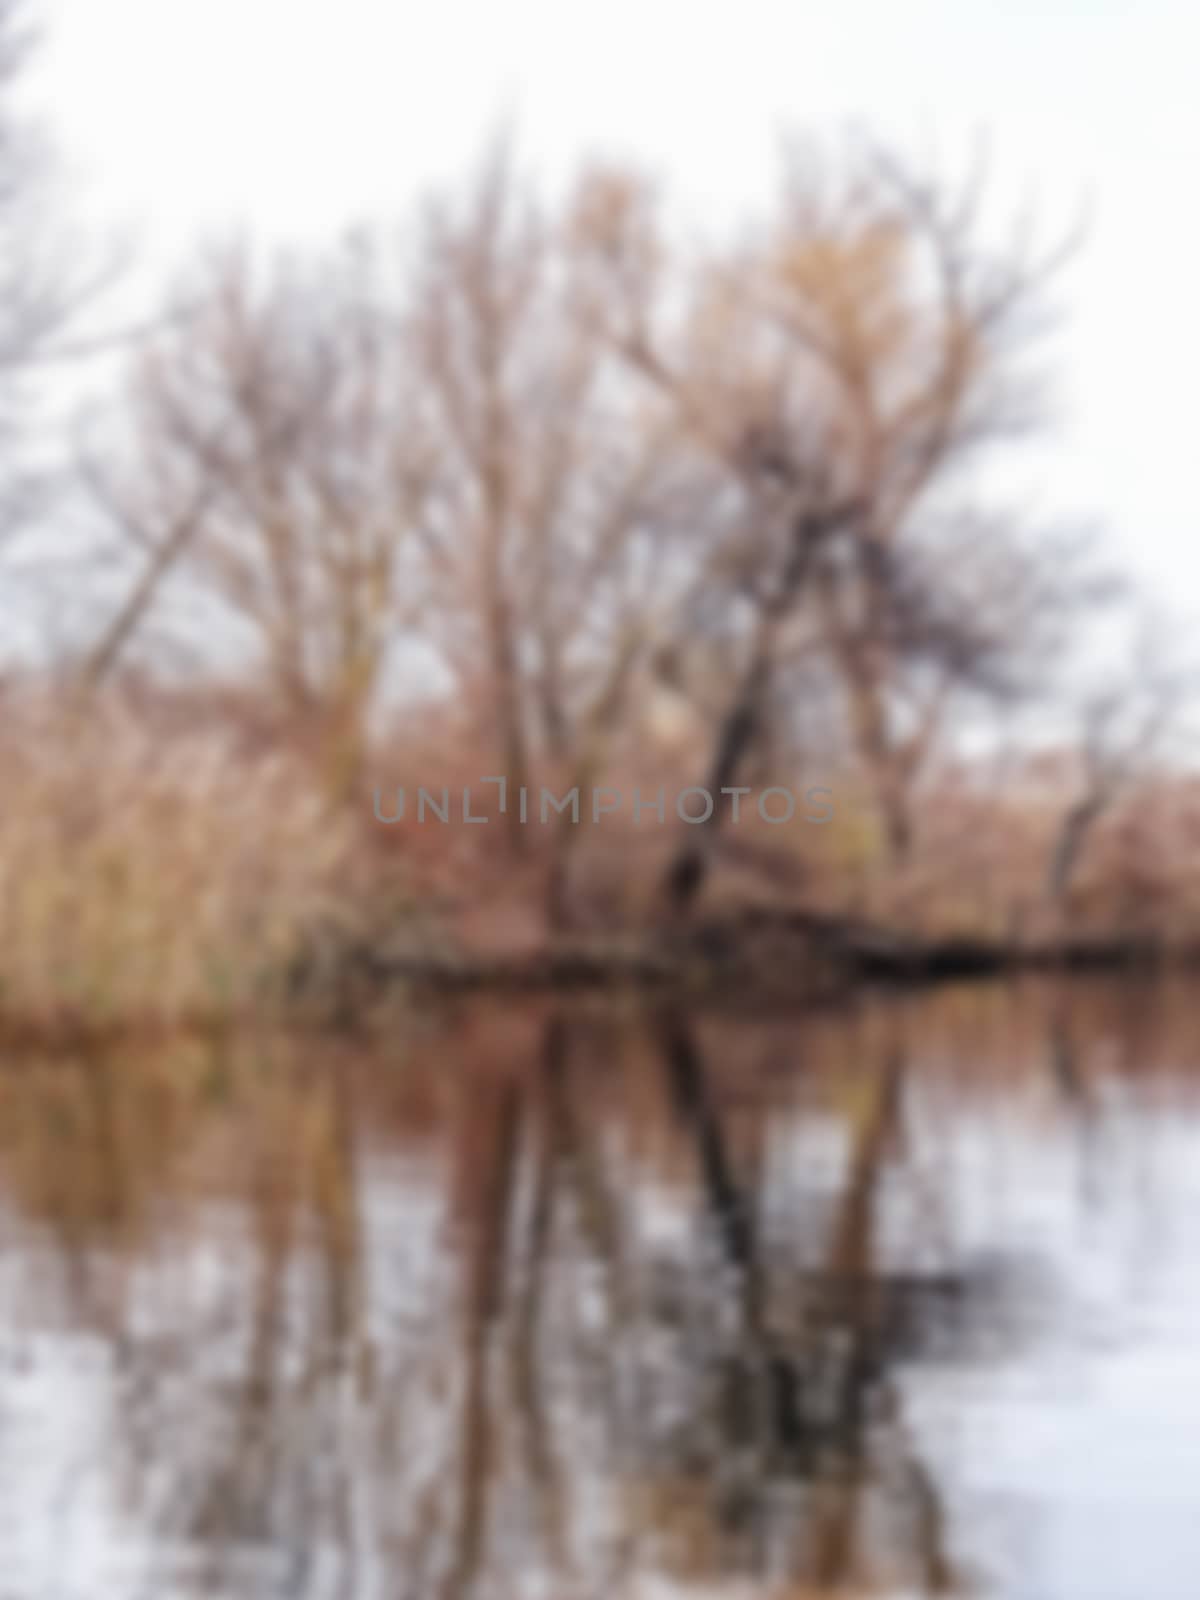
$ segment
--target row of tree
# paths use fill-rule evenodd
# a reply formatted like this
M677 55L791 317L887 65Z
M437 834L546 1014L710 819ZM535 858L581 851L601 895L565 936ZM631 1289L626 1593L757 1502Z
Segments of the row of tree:
M1044 696L1056 660L1102 590L1089 555L985 493L989 458L1042 419L1035 354L1052 281L1067 253L996 235L983 213L978 173L949 185L861 142L790 150L768 215L731 238L699 243L680 234L654 185L633 171L589 167L550 202L523 177L509 141L498 140L462 188L426 202L396 234L361 235L326 253L263 261L248 247L219 250L185 272L155 330L131 348L120 393L80 452L79 477L107 535L118 534L127 588L77 653L78 685L94 692L138 646L152 615L214 615L235 629L255 686L281 728L314 730L331 794L360 790L379 707L431 682L472 715L480 760L519 787L541 766L585 780L606 766L643 705L646 678L670 679L704 714L709 790L734 786L755 761L782 766L802 753L817 707L869 788L887 858L900 864L911 849L918 783L967 703ZM20 406L20 373L58 330L67 304L29 264L0 287L1 421ZM670 892L685 905L702 882L720 810L673 864ZM1086 828L1111 786L1113 761L1080 798L1075 829ZM24 158L5 133L0 164L16 173ZM12 0L0 12L0 47L14 32ZM1057 875L1068 876L1077 846L1064 844Z

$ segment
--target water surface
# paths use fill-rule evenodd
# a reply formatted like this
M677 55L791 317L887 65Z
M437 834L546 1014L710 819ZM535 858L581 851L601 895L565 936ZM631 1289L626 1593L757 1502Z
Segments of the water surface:
M1200 1001L1179 986L993 987L871 1002L819 1018L746 1021L593 1006L472 1006L414 1025L387 1045L275 1035L6 1058L0 1065L0 1600L312 1596L569 1600L580 1597L991 1595L1015 1600L1192 1600L1200 1590Z

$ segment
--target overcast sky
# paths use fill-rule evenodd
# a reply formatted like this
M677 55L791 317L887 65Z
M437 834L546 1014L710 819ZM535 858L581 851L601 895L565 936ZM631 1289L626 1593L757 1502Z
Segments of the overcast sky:
M73 202L97 228L132 231L147 263L179 261L195 241L243 223L267 239L317 239L363 218L393 218L424 185L460 171L502 114L517 114L524 151L554 173L591 150L639 156L680 188L692 212L727 218L765 194L779 132L860 122L961 171L981 134L1003 192L1031 199L1049 234L1088 208L1089 242L1060 290L1067 319L1054 352L1063 417L1056 450L1039 469L1039 504L1096 514L1111 531L1114 547L1172 608L1200 616L1200 525L1193 488L1194 394L1200 362L1200 205L1200 8L1185 0L827 0L611 0L592 5L503 0L46 0L47 42L28 90L71 165Z

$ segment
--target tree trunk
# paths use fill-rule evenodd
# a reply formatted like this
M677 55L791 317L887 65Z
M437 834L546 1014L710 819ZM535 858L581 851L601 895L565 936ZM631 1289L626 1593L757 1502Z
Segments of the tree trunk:
M492 683L489 695L502 764L502 775L506 778L510 799L506 809L508 839L512 854L519 856L527 854L527 838L515 797L528 784L529 764L523 717L521 686L510 608L499 588L499 577L489 610L489 649Z
M1046 895L1051 904L1059 911L1063 907L1079 868L1089 836L1106 808L1106 798L1092 793L1072 805L1064 816L1048 866L1046 881Z
M663 891L668 910L679 917L691 909L703 887L711 861L712 843L727 811L720 791L733 786L762 728L765 702L775 658L777 637L783 623L793 615L804 594L814 557L825 540L860 514L858 502L850 500L818 513L808 512L796 516L789 552L774 595L762 604L751 659L732 702L719 727L706 787L715 804L706 822L688 827L688 835L671 861L664 878Z

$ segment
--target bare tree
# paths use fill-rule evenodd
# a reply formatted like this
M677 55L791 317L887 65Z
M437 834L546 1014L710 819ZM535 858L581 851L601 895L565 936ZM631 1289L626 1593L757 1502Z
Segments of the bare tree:
M957 191L910 172L875 149L852 161L845 180L832 194L803 163L789 173L778 251L764 299L825 387L829 435L866 510L852 538L823 560L815 587L830 654L844 684L852 745L874 791L890 860L902 862L912 845L911 792L956 689L1003 691L1045 594L1046 554L1023 542L1021 529L977 505L958 482L982 452L1038 421L1038 396L1023 366L1049 282L1067 253L1065 246L1039 256L1018 240L1004 250L989 249L980 216L981 185L976 173Z
M39 409L39 379L45 365L72 353L63 341L80 313L102 286L109 270L80 263L79 251L71 253L51 225L45 202L53 169L48 147L14 106L14 92L34 43L24 0L0 0L0 544L25 527L44 499L49 475L32 464L27 449Z
M1130 662L1123 672L1087 684L1072 707L1077 733L1070 743L1076 769L1073 790L1056 828L1047 863L1044 889L1047 902L1059 916L1066 910L1090 842L1100 822L1147 777L1147 769L1159 757L1167 740L1181 730L1181 714L1195 687L1195 670L1170 656L1161 642L1169 633L1144 618L1139 628Z
M411 314L431 432L438 439L438 472L421 527L442 644L460 692L480 709L483 731L511 785L526 784L538 753L558 764L594 761L599 725L611 725L642 617L665 583L673 498L657 432L633 406L626 379L587 313L585 273L569 226L534 203L517 181L510 147L497 142L458 203L433 205L426 214ZM513 808L513 845L523 837Z
M200 287L187 286L190 315L153 344L136 364L132 397L132 460L124 474L92 472L93 483L120 530L140 554L142 574L90 655L85 676L93 684L111 667L170 575L179 574L238 621L254 645L271 702L288 726L317 730L332 793L346 793L360 776L368 719L392 649L415 600L408 557L429 477L431 456L416 413L409 356L381 295L378 264L368 247L357 243L312 270L283 265L262 278L244 253L228 253L210 267Z
M886 861L898 866L911 850L917 785L966 696L1020 694L1092 591L1080 563L1056 572L1063 548L989 502L972 470L987 450L1040 420L1026 353L1062 253L989 242L975 174L958 190L857 145L835 164L794 156L765 225L727 243L679 248L650 186L623 171L586 172L563 204L543 205L499 140L463 189L429 203L397 253L364 243L323 264L283 264L267 275L234 253L185 286L189 318L152 341L134 376L126 471L95 473L96 485L141 566L127 596L94 647L84 678L96 683L112 668L166 587L213 598L251 637L274 705L288 723L318 728L334 792L346 793L362 767L368 719L399 637L421 641L471 715L489 766L518 790L542 770L581 786L603 774L651 660L706 660L704 784L717 800L706 825L687 829L663 885L668 905L684 912L702 889L731 792L794 756L804 733L797 702L820 693L875 801ZM551 852L550 910L561 920L574 835L562 828ZM511 844L527 837L510 803Z
M952 495L964 465L1035 418L1034 391L1023 368L1024 346L1044 291L1065 253L989 249L978 215L978 183L973 177L960 192L915 176L878 151L855 149L834 169L797 156L787 167L778 209L762 232L670 275L657 212L646 186L622 173L594 175L583 204L597 274L606 287L608 336L673 411L680 437L722 470L732 515L713 526L701 583L740 618L741 668L709 762L709 787L732 786L762 728L774 680L800 629L816 630L845 697L851 745L874 791L889 855L901 861L912 840L908 798L955 686L996 687L1014 644L1014 587L1026 618L1037 562L1010 530ZM672 867L668 896L682 908L703 882L705 845L694 836ZM952 561L943 529L968 520L977 545L960 538Z
M718 262L682 285L682 310L662 287L666 254L652 197L646 186L627 174L599 171L584 181L577 204L578 226L592 254L606 334L636 372L649 382L673 422L675 449L706 467L715 494L704 520L693 530L695 575L677 623L682 636L693 608L705 608L715 584L738 610L739 646L731 663L732 693L715 729L706 786L714 796L733 786L762 729L770 682L783 635L805 597L818 549L849 527L861 510L856 499L833 480L818 440L803 427L786 439L777 427L783 377ZM725 808L715 805L708 825L692 832L670 866L665 886L669 904L680 912L690 905L705 880L712 836Z

